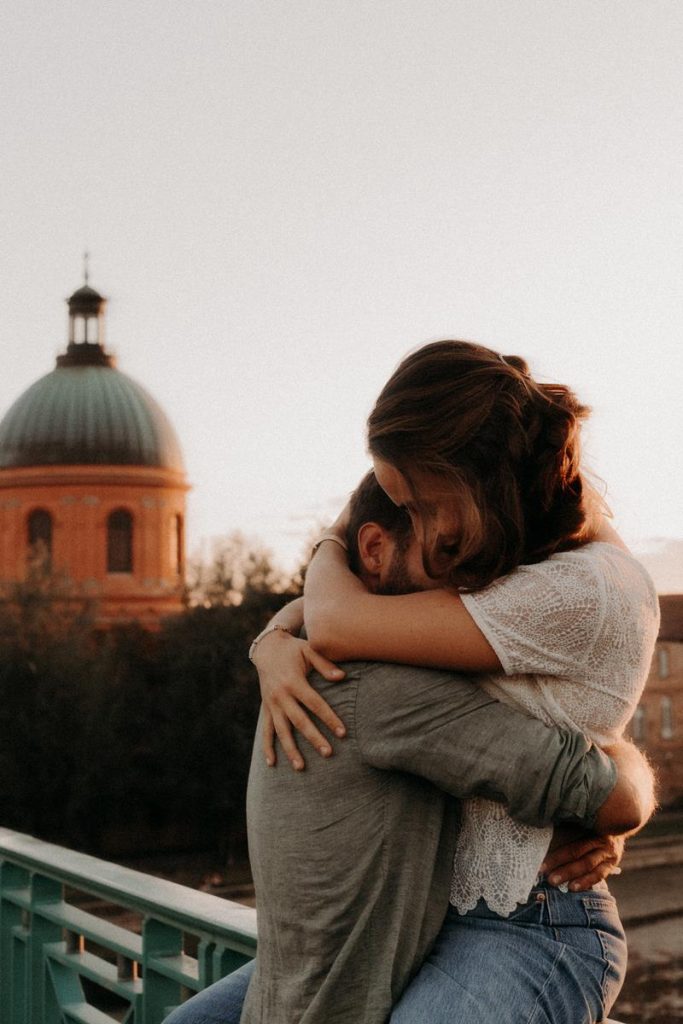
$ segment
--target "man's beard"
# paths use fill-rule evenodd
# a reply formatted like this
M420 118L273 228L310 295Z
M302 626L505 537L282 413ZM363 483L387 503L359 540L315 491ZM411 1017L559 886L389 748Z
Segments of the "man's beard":
M377 588L376 593L389 596L397 596L421 591L423 587L418 585L411 577L406 564L406 551L399 546L395 550L384 581Z

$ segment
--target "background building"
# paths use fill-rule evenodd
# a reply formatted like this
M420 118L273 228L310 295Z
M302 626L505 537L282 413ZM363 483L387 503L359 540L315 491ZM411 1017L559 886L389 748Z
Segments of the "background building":
M645 751L656 767L658 778L659 799L662 805L683 804L683 594L660 595L661 626L647 683L642 698L631 723L631 734L636 743Z
M104 343L104 315L106 300L88 284L87 271L84 285L68 298L69 318L68 343L54 370L36 381L13 404L0 423L0 587L5 596L38 563L65 580L73 596L94 599L98 624L134 619L153 627L163 616L180 610L183 590L186 477L178 439L165 413L142 386L118 370Z

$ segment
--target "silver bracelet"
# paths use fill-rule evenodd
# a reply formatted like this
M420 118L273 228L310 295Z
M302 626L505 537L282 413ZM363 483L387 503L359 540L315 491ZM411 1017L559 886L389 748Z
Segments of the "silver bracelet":
M257 646L264 637L275 631L282 631L292 635L292 630L288 627L279 623L274 623L276 624L269 625L252 641L248 653L248 657L251 662L253 662L253 656Z
M339 545L348 556L348 546L345 540L344 540L336 534L331 532L329 532L322 535L318 541L314 545L311 552L311 558L314 556L320 546L326 541L330 541Z

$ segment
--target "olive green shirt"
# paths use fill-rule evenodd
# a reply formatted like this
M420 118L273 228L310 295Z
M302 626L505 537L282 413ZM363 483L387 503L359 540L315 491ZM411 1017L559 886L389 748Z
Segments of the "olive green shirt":
M241 1024L381 1024L431 948L447 910L457 818L456 799L480 795L504 800L513 816L534 826L562 820L589 823L615 783L615 765L581 735L554 729L492 699L465 677L436 670L356 661L346 666L346 681L332 684L314 673L312 683L346 723L346 740L333 740L334 756L327 760L308 749L305 772L294 773L280 750L278 768L265 767L258 730L251 767L247 801L249 844L257 896L258 954Z

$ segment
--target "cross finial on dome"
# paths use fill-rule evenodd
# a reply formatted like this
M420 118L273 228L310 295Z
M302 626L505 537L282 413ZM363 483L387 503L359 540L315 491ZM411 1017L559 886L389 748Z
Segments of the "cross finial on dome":
M87 285L89 282L89 262L90 254L86 249L83 256L84 262L84 283Z

